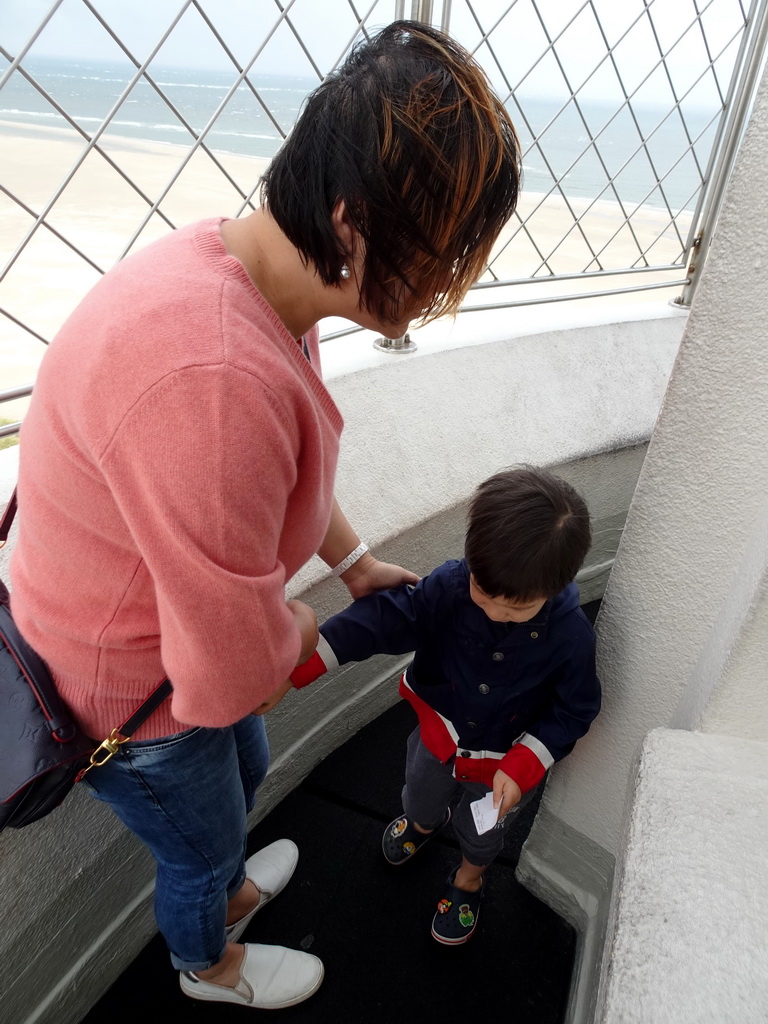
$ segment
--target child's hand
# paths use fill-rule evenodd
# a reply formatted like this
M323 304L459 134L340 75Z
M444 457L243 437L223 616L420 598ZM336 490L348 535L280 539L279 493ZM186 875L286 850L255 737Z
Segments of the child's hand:
M297 600L290 600L285 603L293 615L297 627L301 635L302 643L297 665L301 665L309 659L316 650L319 639L318 623L315 612L309 605Z
M496 770L493 781L493 796L494 808L499 807L498 822L502 819L510 809L518 804L522 795L521 789L513 779L501 770Z
M262 716L273 709L293 687L292 680L288 679L251 713L256 716Z

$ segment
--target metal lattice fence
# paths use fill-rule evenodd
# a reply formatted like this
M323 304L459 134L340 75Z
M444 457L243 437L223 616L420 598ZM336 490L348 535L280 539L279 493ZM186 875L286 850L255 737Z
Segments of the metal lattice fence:
M521 136L524 152L524 189L520 208L496 246L490 265L467 302L473 308L633 290L678 289L687 281L688 255L702 234L703 185L737 140L764 40L766 0L754 0L751 15L741 0L444 0L443 4L338 0L152 0L5 0L0 9L0 314L0 363L6 400L28 391L42 351L70 310L105 270L131 250L183 223L216 213L236 216L253 207L259 175L293 124L305 95L345 57L355 40L405 13L447 28L476 55L506 103Z
M686 282L687 258L697 236L703 190L726 127L725 117L751 51L748 34L749 14L741 0L671 3L666 0L632 0L619 4L588 0L554 3L543 0L522 0L502 5L473 0L445 5L452 31L467 44L490 73L509 108L523 141L525 178L522 202L477 291L496 287L499 305L597 293L678 289ZM755 3L752 18L766 14Z

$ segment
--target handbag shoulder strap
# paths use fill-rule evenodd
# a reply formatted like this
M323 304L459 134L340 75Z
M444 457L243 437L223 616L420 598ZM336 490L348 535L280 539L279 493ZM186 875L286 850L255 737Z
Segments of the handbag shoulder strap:
M13 492L0 520L0 549L4 546L7 540L17 509L17 492L15 487Z
M172 691L173 687L170 681L167 677L160 683L146 699L120 727L118 733L127 740L139 727L160 705Z

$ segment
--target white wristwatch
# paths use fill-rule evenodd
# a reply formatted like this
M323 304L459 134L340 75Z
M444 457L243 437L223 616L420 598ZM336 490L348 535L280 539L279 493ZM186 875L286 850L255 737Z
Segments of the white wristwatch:
M362 542L337 565L330 570L334 576L338 577L348 569L366 553L369 549L367 544Z

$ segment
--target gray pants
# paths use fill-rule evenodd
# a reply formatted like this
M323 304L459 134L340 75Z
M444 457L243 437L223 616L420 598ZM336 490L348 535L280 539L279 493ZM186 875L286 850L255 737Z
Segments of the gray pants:
M471 802L483 797L491 788L482 783L458 781L453 775L452 760L444 765L421 743L418 726L407 740L406 781L402 791L403 811L410 819L426 829L438 828L443 822L447 808L455 797L460 797L453 812L451 823L458 839L463 856L472 864L478 866L488 865L497 857L503 847L504 831L514 819L517 813L534 796L535 788L522 796L520 803L509 811L502 821L494 828L482 835L478 835L470 807Z

